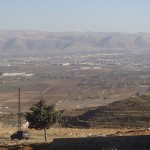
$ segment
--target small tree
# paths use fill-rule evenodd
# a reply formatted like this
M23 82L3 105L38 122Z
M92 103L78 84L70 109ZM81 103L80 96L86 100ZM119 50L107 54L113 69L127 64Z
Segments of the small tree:
M46 105L46 104L43 98L41 96L41 100L34 105L30 108L31 112L28 112L25 117L26 117L26 119L29 123L29 128L33 128L37 130L41 130L44 129L44 133L45 141L47 141L47 136L46 129L50 128L51 127L57 122L60 117L60 113L55 111L55 106L53 105L49 105L51 106Z

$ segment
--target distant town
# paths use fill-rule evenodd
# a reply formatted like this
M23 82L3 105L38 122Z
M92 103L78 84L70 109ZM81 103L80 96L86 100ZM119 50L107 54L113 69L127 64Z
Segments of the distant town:
M150 54L130 54L112 53L108 54L102 53L94 53L96 54L74 55L59 56L39 57L26 57L16 58L12 57L6 58L1 58L0 61L0 66L6 66L8 67L22 65L34 65L38 66L43 65L57 65L68 66L72 65L76 66L80 66L80 69L94 69L109 68L115 66L120 66L124 68L124 69L128 69L132 70L139 71L150 66ZM5 75L6 77L6 74L2 74Z

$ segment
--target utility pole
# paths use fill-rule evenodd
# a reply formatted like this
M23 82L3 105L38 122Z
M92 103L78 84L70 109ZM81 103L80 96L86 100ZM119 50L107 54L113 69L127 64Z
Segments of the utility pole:
M21 105L20 100L20 88L18 88L18 131L21 131L21 116L20 103Z

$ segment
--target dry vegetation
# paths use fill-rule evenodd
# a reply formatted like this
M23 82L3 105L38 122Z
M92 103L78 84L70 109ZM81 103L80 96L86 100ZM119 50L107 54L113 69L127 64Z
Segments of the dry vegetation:
M48 142L50 142L55 138L70 138L75 137L100 136L105 136L114 134L118 134L121 132L125 134L126 135L130 135L130 130L126 128L115 129L111 128L112 129L108 128L90 129L86 129L68 128L51 128L47 130L48 140ZM29 129L28 130L30 134L30 139L28 140L23 140L19 141L17 140L11 141L10 139L10 135L16 131L17 131L17 128L15 127L6 127L2 125L1 124L0 131L0 137L1 137L0 141L1 145L4 144L9 145L17 143L33 143L44 142L44 132L43 130L39 130ZM146 134L150 134L150 130L149 128L147 133L145 131L145 135ZM134 131L140 131L140 129L136 130ZM25 130L24 127L23 130ZM145 130L144 128L143 131ZM133 133L133 130L132 131Z
M109 136L120 136L125 135L123 136L134 135L150 135L150 129L128 130L130 129L105 129L82 129L64 128L52 128L48 130L48 143L45 143L44 140L43 131L41 130L34 130L28 129L31 136L32 137L28 140L17 140L11 141L10 138L9 139L11 133L17 130L17 128L13 127L5 127L2 125L1 124L0 131L1 135L0 144L0 150L31 150L35 149L36 150L47 149L51 147L51 142L52 142L54 138L71 138L76 137L74 138L88 137Z
M119 130L117 129L84 129L66 128L52 128L47 130L48 138L48 140L49 142L53 140L53 138L60 138L77 137L84 137L98 135L103 135L114 134ZM7 145L23 143L33 143L44 142L44 132L43 130L39 130L29 129L28 130L30 134L30 139L28 141L24 140L18 141L19 140L11 141L10 139L10 135L16 131L17 131L17 128L15 127L6 127L2 125L1 124L0 131L0 138L1 136L0 143L2 145ZM122 129L123 132L128 130L126 129Z
M67 123L63 123L67 126L77 127L98 128L130 128L134 129L143 128L149 128L150 126L150 100L150 96L148 95L142 95L144 96L135 97L131 97L127 99L121 101L117 101L105 106L98 107L91 109L85 109L81 111L77 110L72 111L70 114L68 112L68 117L66 113L66 115L65 119L67 119ZM74 115L77 114L78 112L78 115Z

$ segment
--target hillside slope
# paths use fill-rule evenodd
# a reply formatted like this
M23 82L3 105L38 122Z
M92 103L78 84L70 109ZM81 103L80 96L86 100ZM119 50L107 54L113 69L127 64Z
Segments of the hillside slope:
M106 106L97 108L97 109L89 111L82 115L80 118L81 119L85 121L88 121L90 127L95 128L95 127L99 127L116 128L121 127L140 128L144 128L142 127L149 128L150 126L150 96L142 96L140 97L136 97L132 98L132 97L122 101L117 101Z

